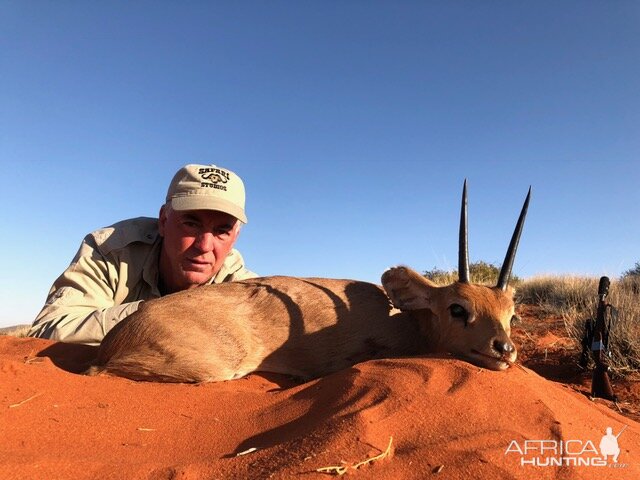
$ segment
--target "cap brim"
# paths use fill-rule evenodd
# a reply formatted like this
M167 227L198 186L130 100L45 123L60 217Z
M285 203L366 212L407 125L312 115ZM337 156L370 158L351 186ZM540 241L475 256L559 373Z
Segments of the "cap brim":
M232 215L243 223L248 223L244 210L237 205L226 200L214 197L202 195L189 195L187 196L177 196L172 198L171 203L172 208L177 211L192 210L211 210L220 211Z

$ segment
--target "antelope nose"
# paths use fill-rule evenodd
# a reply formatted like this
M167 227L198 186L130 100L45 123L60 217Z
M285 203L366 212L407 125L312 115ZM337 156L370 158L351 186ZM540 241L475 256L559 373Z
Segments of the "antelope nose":
M503 355L506 354L512 354L515 349L514 345L509 341L505 341L496 339L495 341L494 339L493 345L494 349L499 353Z

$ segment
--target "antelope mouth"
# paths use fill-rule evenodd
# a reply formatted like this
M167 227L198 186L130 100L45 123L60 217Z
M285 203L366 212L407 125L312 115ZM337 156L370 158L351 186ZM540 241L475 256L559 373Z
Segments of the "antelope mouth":
M509 368L513 362L505 357L486 354L476 350L472 348L471 353L467 354L467 358L477 365L488 369L500 371L505 370Z

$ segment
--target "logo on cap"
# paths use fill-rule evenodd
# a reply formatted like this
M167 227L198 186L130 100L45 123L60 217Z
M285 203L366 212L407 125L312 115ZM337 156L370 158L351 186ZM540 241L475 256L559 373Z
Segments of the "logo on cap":
M230 177L229 172L216 168L201 168L197 171L201 178L201 187L206 188L214 188L226 191L227 189L225 185L220 185L227 183Z

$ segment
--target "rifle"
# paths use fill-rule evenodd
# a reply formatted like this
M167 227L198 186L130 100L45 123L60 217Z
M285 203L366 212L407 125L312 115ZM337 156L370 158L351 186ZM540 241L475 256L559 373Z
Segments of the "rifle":
M595 364L593 372L591 396L616 401L617 399L613 392L608 373L610 369L606 362L609 355L608 350L609 331L612 325L612 320L607 321L607 310L613 307L605 302L609 291L610 281L608 277L604 276L600 278L598 290L598 295L599 299L595 323L589 322L593 328L586 328L586 335L591 329L591 351Z

